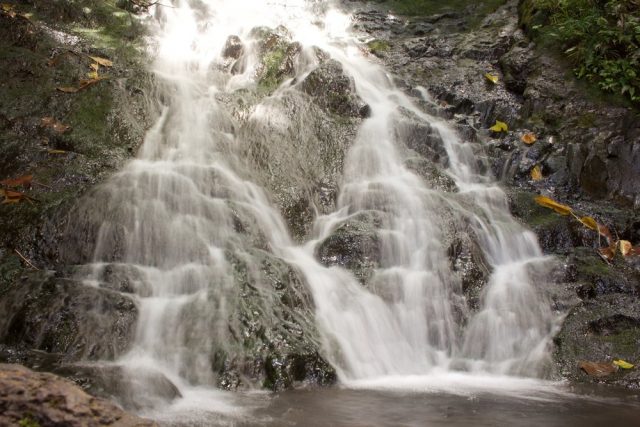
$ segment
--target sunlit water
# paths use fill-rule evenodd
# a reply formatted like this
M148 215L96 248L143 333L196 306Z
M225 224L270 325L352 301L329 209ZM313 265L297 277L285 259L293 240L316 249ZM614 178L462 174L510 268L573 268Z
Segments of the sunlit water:
M557 320L535 279L543 278L548 260L542 256L534 235L511 218L505 195L490 177L481 173L471 147L457 136L447 124L427 114L393 84L383 68L371 61L350 29L351 18L325 2L308 0L252 1L175 1L172 7L155 7L156 59L153 68L161 81L162 113L146 139L139 156L105 186L102 209L105 218L100 229L89 285L107 265L119 265L133 283L141 311L133 350L119 360L135 376L137 370L159 370L177 386L184 397L169 405L160 405L143 412L164 422L191 425L423 425L431 421L462 426L474 417L473 425L525 424L517 411L535 418L544 402L575 401L553 383L515 377L542 378L548 366L548 344ZM303 47L295 65L296 76L252 109L250 122L268 121L287 127L287 118L275 116L271 107L285 91L297 91L296 83L318 66L311 49L317 46L339 62L353 79L357 93L371 108L371 116L364 120L346 158L336 211L316 218L313 235L303 244L295 244L269 193L256 182L235 148L252 135L238 136L232 113L216 96L242 89L255 90L258 61L252 29L262 26L276 28L282 24ZM251 218L272 253L301 271L313 297L325 357L335 367L343 389L293 392L276 397L262 393L234 394L215 391L210 357L227 339L225 320L234 303L233 277L227 251L245 247L245 238L234 226L235 210ZM383 257L367 289L347 270L322 266L313 256L318 245L340 225L362 211L381 212L379 235ZM491 272L477 313L470 313L445 251L443 205L474 236ZM408 115L438 132L448 158L447 172L458 188L452 193L434 189L407 167L404 143L396 129ZM224 69L221 53L230 35L236 35L245 43L244 72L233 75ZM552 426L554 411L538 419ZM488 412L479 402L490 402Z

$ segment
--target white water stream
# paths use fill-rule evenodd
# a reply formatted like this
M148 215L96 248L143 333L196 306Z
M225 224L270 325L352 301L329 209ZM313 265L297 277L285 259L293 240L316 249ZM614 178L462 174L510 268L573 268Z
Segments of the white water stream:
M351 18L325 2L308 0L192 0L177 0L172 7L157 7L157 58L153 67L161 81L165 108L148 136L138 157L109 183L104 209L106 219L101 228L95 256L96 272L112 261L114 235L124 256L114 261L134 272L129 275L139 296L140 315L134 348L120 362L134 369L158 369L180 387L187 399L193 386L212 387L211 356L226 338L225 319L233 306L229 296L234 285L227 249L241 245L243 237L234 227L234 208L251 217L273 253L301 271L312 293L325 356L335 368L342 383L361 386L426 377L458 371L491 375L518 375L538 377L544 372L554 318L533 276L545 263L534 236L510 217L505 195L490 177L480 174L470 144L460 139L446 123L425 113L405 94L394 86L383 68L366 55L350 28ZM335 213L317 216L313 235L302 246L294 243L270 195L253 180L236 147L251 142L239 140L236 120L217 95L254 87L258 55L251 51L252 29L261 26L274 28L282 24L303 47L296 68L298 81L318 65L307 54L314 45L331 55L353 79L358 95L371 107L371 116L363 121L346 159ZM381 264L365 287L346 269L322 266L314 256L317 246L339 226L363 211L382 212L378 236L381 246ZM405 112L438 131L449 159L448 172L458 188L453 194L434 189L406 166L407 151L395 130ZM446 252L444 208L455 215L459 224L469 227L491 270L477 313L470 313ZM245 45L245 72L233 75L220 68L221 54L229 35L237 35ZM259 121L269 97L252 110L251 120ZM298 89L288 81L273 96ZM286 116L278 119L287 127Z

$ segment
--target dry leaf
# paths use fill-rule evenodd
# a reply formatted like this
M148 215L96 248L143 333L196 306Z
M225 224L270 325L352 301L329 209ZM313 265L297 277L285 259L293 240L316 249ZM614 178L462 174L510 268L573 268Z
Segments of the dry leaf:
M608 243L612 243L614 240L612 235L610 231L606 226L599 224L598 225L598 230L599 234L606 238L608 242Z
M66 93L74 93L78 92L79 89L74 87L57 87L56 89L59 91Z
M610 363L600 363L584 361L580 361L578 364L579 368L581 369L589 375L595 377L604 377L616 372L618 368L614 365Z
M11 188L22 186L26 188L30 187L34 175L26 175L21 177L13 179L7 179L0 181L0 185Z
M543 178L541 169L540 165L536 165L531 171L531 177L534 181L538 181L542 179Z
M46 151L50 154L66 154L67 152L68 151L56 149L50 149Z
M530 145L537 141L537 138L535 134L531 133L526 133L522 135L521 139L525 144Z
M499 77L491 74L489 73L484 74L484 75L487 80L494 84L497 84L499 80Z
M598 250L598 254L606 261L610 261L614 259L615 255L615 245L612 245L608 247L599 248Z
M506 132L508 131L508 127L506 123L496 120L496 124L489 128L489 129L495 132Z
M15 204L20 202L23 200L29 200L29 198L26 194L19 192L8 190L1 190L0 196L1 194L5 197L3 201L2 200L2 204Z
M562 215L568 215L572 213L572 208L568 206L560 204L552 199L548 198L544 196L537 196L534 201L540 205L552 209L558 213Z
M92 63L91 65L90 63L90 68L95 71L98 71L100 66L98 63Z
M88 87L97 83L102 80L104 79L102 78L93 78L95 79L84 80L80 80L78 90L82 90Z
M89 77L91 79L97 79L99 78L98 73L97 71L92 71L87 73L87 77Z
M628 241L624 240L620 240L618 243L619 250L622 255L625 256L629 255L632 249L632 244Z
M50 128L56 132L61 134L66 132L70 130L72 126L66 125L56 120L52 117L43 117L41 120L41 124L43 127Z
M98 64L107 67L112 67L113 63L113 62L107 59L99 57L89 56L89 58L90 58Z
M598 231L599 227L597 223L593 218L586 216L581 218L580 217L580 222L585 226L595 231Z
M621 359L617 359L613 361L613 364L623 369L633 369L634 367L634 365L628 362Z

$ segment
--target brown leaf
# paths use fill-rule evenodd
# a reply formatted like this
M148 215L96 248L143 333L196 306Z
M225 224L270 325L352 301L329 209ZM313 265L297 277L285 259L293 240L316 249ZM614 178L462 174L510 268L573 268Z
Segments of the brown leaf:
M107 59L99 57L91 56L88 57L90 58L98 64L107 67L111 67L113 66L113 62Z
M5 197L1 204L15 204L20 202L23 200L29 200L28 196L26 194L19 192L8 190L2 190L2 195Z
M589 375L598 378L607 376L617 371L618 367L610 363L602 363L583 361L580 361L577 366Z
M104 79L97 77L99 78L95 78L86 80L80 80L78 90L82 90L88 87L97 83Z
M542 179L543 178L541 169L540 165L536 165L531 171L531 177L534 181L538 181Z
M52 117L43 117L41 120L41 126L49 128L60 134L64 133L70 130L71 126L62 123L56 120Z
M61 92L68 93L75 93L79 91L79 89L74 87L57 87L56 89Z
M535 134L531 133L524 133L526 134L522 135L521 139L525 144L530 145L537 141L537 138Z
M572 208L568 206L559 203L552 199L548 198L544 196L537 196L534 201L540 205L552 209L558 213L562 215L568 215L572 213Z
M7 179L0 181L0 185L2 185L6 187L13 188L21 186L28 188L31 186L32 178L33 180L33 175L26 175L21 177L13 179Z
M592 218L587 216L583 216L585 217L580 218L580 222L586 227L595 231L598 231L599 227L599 226L596 221Z
M100 65L97 63L93 63L89 65L92 70L97 72L99 69Z
M610 231L606 226L599 224L598 225L598 230L599 234L606 238L608 242L610 244L614 242L613 236L612 235Z
M618 245L620 253L624 256L628 256L633 248L632 244L629 241L625 240L619 240Z
M608 247L599 248L598 251L599 255L607 261L610 261L614 259L615 255L615 245L612 245Z

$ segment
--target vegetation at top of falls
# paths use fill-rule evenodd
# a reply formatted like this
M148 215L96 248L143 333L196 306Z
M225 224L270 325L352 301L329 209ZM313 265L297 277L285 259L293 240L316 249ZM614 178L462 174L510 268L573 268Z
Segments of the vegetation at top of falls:
M399 14L410 16L423 16L446 13L447 12L460 12L467 8L473 8L474 14L478 20L494 10L498 7L506 2L506 0L482 0L478 1L460 0L450 0L445 2L438 0L375 0L389 7L393 11Z
M520 5L521 23L529 33L547 47L560 47L564 55L572 62L575 75L595 84L603 91L617 94L631 100L636 106L640 104L640 0L523 0Z

